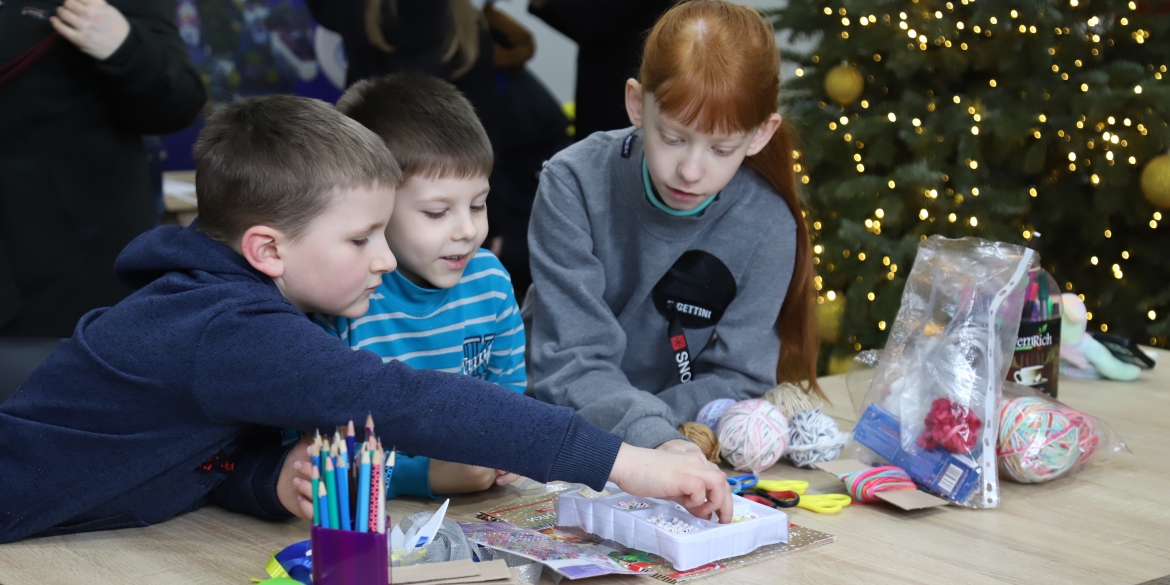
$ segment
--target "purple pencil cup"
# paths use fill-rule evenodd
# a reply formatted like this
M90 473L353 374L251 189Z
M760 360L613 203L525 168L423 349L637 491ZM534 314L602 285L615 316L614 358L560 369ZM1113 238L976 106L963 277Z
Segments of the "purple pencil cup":
M311 530L312 562L312 576L314 585L391 585L389 566L390 562L387 535L380 533L363 533L355 531L330 529L313 526ZM387 525L391 524L387 515Z

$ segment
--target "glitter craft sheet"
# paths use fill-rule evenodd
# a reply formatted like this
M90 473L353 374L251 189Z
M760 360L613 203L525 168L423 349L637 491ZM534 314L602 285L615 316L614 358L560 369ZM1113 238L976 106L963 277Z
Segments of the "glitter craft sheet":
M591 535L577 528L556 526L556 509L558 494L511 500L478 513L478 518L490 521L505 521L543 533L571 546L587 547L624 567L652 577L660 581L673 585L687 582L751 565L777 557L835 542L835 536L794 524L788 524L788 542L760 547L751 553L683 571L677 569L666 559ZM605 497L595 492L579 494L585 497Z

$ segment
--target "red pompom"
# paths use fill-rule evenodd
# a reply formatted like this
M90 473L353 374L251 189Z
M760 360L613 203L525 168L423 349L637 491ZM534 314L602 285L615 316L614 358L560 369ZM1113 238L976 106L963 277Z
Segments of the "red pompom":
M953 403L948 399L940 398L934 401L930 411L923 420L926 429L918 439L919 446L927 450L941 447L953 453L968 454L974 451L983 422L967 408Z

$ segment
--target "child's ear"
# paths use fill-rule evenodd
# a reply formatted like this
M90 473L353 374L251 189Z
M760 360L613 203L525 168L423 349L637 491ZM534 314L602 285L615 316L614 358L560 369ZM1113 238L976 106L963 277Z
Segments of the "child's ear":
M639 81L631 78L627 80L625 94L625 102L627 111L631 124L638 128L642 128L642 120L643 88Z
M248 229L241 238L240 251L252 267L271 278L276 279L283 275L284 267L279 247L285 238L281 232L271 227L263 225L257 225Z
M777 113L772 113L765 122L758 127L750 143L746 156L753 156L759 153L768 143L779 127L782 121L781 116Z

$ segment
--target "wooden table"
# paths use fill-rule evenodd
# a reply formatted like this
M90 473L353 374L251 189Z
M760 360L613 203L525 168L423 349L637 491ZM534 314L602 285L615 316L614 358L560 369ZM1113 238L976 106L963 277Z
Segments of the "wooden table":
M906 513L881 505L849 507L837 515L821 516L799 508L792 512L792 521L837 536L837 542L705 579L702 583L773 584L780 583L890 583L953 584L1138 583L1170 574L1170 498L1164 490L1170 485L1170 353L1159 351L1162 365L1133 383L1062 379L1059 392L1064 402L1109 420L1137 455L1100 463L1075 476L1036 486L1005 484L999 509L975 511L951 507ZM211 507L152 527L38 539L0 545L0 584L131 584L162 583L246 585L248 577L265 577L263 566L271 552L308 537L308 523L298 520L271 524ZM764 474L768 478L804 479L812 483L811 492L843 491L840 482L824 472L801 470L782 462ZM481 495L453 499L449 516L468 521L493 501L514 496L510 488L495 488ZM855 418L842 375L822 381L834 404L826 409L847 428ZM437 506L436 502L401 499L388 506L394 518ZM645 577L596 578L588 583L657 583Z

